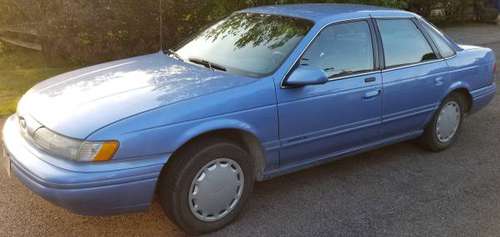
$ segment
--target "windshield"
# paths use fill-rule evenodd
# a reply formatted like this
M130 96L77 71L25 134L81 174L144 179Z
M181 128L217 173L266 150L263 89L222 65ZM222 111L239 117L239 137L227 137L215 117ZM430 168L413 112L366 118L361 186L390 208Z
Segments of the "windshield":
M219 69L240 75L254 77L261 77L273 73L289 55L314 24L309 21L301 19L282 16L247 13L236 13L212 26L181 47L177 51L177 55L186 61L202 64L213 69Z

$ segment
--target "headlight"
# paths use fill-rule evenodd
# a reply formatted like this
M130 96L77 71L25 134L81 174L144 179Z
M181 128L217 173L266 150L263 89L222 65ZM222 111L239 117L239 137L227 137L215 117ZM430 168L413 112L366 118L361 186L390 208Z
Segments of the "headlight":
M106 161L111 159L117 150L119 145L117 141L95 142L83 141L66 137L55 133L46 128L43 127L36 130L33 136L34 142L43 149L52 154L59 157L76 161Z

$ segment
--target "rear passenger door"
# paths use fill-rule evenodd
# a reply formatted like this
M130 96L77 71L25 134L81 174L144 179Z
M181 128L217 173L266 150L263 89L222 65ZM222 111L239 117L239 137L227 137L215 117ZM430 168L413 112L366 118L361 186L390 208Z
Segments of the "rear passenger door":
M383 50L385 66L382 72L383 84L383 101L382 134L383 138L391 138L419 133L436 110L445 91L446 86L449 82L448 67L445 61L441 59L431 40L424 34L417 22L409 18L398 18L396 19L376 19L378 29Z

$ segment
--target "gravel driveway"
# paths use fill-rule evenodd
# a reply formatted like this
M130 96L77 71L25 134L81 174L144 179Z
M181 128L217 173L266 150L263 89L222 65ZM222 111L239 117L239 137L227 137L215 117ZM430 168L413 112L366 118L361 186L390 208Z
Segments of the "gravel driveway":
M498 236L500 232L500 95L487 109L468 118L464 125L459 141L453 148L441 153L431 153L424 151L411 142L399 144L257 184L253 195L246 210L236 222L212 236ZM84 217L72 214L48 203L28 190L14 178L7 178L3 168L0 172L0 236L180 236L184 235L163 215L158 202L154 202L149 212L110 217ZM449 34L463 42L481 44L495 49L500 56L500 26L489 26L475 25L471 27L452 28Z

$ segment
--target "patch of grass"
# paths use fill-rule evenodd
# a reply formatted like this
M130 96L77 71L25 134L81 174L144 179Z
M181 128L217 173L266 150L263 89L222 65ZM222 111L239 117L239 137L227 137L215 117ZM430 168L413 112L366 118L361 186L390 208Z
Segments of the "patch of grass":
M40 52L17 48L13 48L5 52L0 52L0 118L15 113L17 104L22 95L33 86L37 83L56 75L72 69L73 67L69 66L53 67L48 66Z

